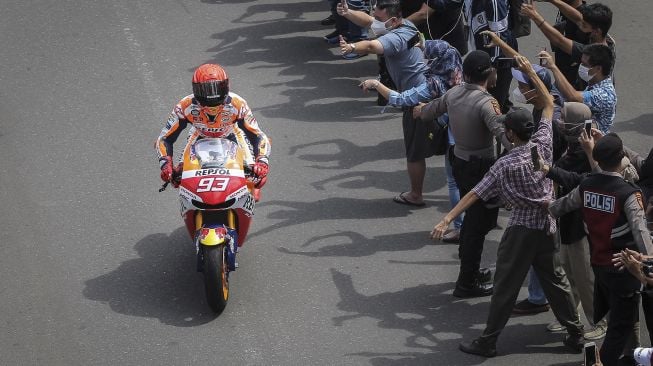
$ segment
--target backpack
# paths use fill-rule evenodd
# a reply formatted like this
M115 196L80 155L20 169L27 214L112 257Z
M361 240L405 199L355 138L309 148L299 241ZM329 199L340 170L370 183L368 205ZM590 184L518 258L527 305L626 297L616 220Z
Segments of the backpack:
M521 6L525 1L523 0L509 0L509 16L510 28L512 35L516 38L522 37L530 35L531 31L531 22L529 17L520 15L519 13Z

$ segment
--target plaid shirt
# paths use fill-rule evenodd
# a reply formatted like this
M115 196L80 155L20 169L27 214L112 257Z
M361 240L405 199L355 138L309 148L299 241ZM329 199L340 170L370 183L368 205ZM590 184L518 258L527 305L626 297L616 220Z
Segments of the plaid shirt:
M530 151L531 146L537 145L539 155L547 164L551 165L552 155L552 133L551 120L542 118L537 131L533 135L528 143L514 148L506 155L497 160L484 177L472 190L483 200L487 200L498 195L503 201L512 205L513 209L510 216L508 226L520 225L532 229L546 230L551 234L556 232L556 223L543 204L553 200L552 181L546 177L542 171L534 171Z

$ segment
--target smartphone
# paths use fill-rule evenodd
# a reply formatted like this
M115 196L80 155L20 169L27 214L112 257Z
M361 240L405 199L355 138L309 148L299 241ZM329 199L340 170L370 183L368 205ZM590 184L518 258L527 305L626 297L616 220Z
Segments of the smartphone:
M489 47L491 42L491 38L489 34L483 33L482 36L483 42L483 46L485 47Z
M514 58L506 57L497 57L495 60L496 67L501 68L508 68L506 67L518 68L516 60Z
M539 64L540 66L544 66L546 62L544 58L539 58ZM545 47L543 47L542 51L547 51L547 48Z
M593 366L596 362L596 346L594 342L589 342L584 345L584 361L585 361L584 365L589 366Z
M532 0L523 0L523 3L527 4L532 5Z
M540 168L539 161L539 155L536 144L535 146L534 144L532 147L531 145L531 156L533 164L534 169L535 171L539 171L541 167Z
M585 120L585 126L584 124L586 134L589 136L591 136L592 122L592 120Z

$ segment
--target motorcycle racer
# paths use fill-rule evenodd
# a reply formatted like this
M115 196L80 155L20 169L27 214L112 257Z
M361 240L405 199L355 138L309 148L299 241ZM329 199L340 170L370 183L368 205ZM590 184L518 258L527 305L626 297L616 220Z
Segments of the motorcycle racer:
M269 166L270 143L268 138L259 127L258 123L244 99L238 95L229 91L229 79L225 71L219 64L203 64L195 70L192 81L193 93L185 97L178 102L171 113L155 144L161 171L161 179L165 182L171 182L174 167L172 163L173 149L173 144L187 125L192 125L186 147L203 137L226 138L238 144L245 152L245 164L251 167L253 176L252 180L256 188L260 188L266 183Z

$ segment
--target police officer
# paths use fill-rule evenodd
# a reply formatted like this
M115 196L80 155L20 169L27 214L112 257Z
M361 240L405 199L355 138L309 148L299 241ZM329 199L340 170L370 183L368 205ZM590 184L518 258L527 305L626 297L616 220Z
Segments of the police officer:
M590 259L595 277L594 292L594 323L600 321L609 311L610 315L605 340L601 348L600 357L605 366L618 365L618 360L638 319L639 291L641 286L639 280L629 272L615 269L612 262L613 255L626 248L647 255L653 251L650 235L646 227L642 194L637 186L624 180L620 174L622 170L621 161L624 155L623 143L616 134L610 133L599 139L592 151L592 156L603 172L589 175L579 186L564 197L550 204L549 209L555 217L579 208L587 230L591 250Z
M512 146L505 136L503 125L500 120L501 110L498 101L486 90L496 76L496 71L487 52L475 50L469 53L463 63L463 72L465 83L454 87L441 97L425 105L416 107L413 113L423 121L431 120L445 113L449 114L449 127L456 143L450 156L454 177L458 185L461 197L468 193L482 178L496 160L495 137L508 149ZM461 261L460 270L453 295L457 297L474 297L492 295L492 285L485 283L490 281L491 274L487 271L480 272L480 262L485 237L490 230L495 227L499 208L487 208L484 202L480 200L465 211L465 219L462 226L460 236L459 256Z

